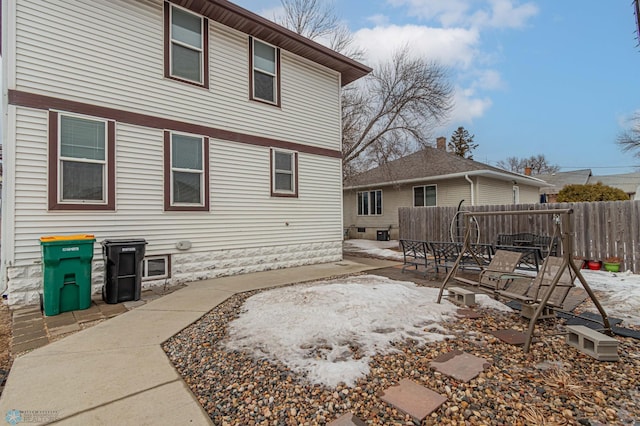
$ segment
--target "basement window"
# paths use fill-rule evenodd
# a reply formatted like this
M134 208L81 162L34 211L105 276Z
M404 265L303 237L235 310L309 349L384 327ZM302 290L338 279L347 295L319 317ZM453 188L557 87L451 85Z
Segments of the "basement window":
M143 261L143 267L142 276L143 280L153 280L158 279L169 278L169 258L168 254L163 256L155 256L145 257Z

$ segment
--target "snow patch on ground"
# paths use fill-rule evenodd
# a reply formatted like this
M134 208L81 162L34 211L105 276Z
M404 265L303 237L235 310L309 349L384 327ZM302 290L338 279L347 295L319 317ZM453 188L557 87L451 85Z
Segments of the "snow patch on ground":
M403 253L392 249L392 248L399 249L399 243L397 240L383 241L359 239L344 240L344 253L363 253L378 258L403 261Z
M359 378L369 374L369 363L372 355L389 353L394 350L391 343L410 338L421 344L444 339L447 335L446 322L452 318L458 307L445 300L440 304L435 303L439 290L435 288L418 287L414 283L395 281L384 277L363 275L304 285L285 287L259 293L246 300L239 318L229 324L229 337L225 343L228 349L248 351L256 357L280 361L294 371L305 376L312 382L334 387L342 381L351 386ZM483 306L507 308L489 297L478 297L478 303Z
M606 312L608 316L616 317L624 320L623 325L633 325L640 326L640 275L634 274L629 271L626 272L614 273L603 271L596 271L583 269L581 271L588 285L597 293L599 300Z

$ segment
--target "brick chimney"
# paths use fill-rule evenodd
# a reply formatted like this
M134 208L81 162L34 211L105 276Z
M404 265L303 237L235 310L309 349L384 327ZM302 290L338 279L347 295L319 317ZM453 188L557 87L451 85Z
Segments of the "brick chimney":
M527 176L531 176L532 172L532 168L530 166L526 166L524 172L525 175Z
M436 138L436 143L437 149L439 149L445 151L446 151L446 137L441 136Z

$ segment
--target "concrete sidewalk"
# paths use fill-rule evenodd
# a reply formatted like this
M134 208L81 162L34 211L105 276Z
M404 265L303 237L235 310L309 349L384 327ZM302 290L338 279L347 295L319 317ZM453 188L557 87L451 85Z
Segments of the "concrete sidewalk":
M43 424L88 425L117 424L145 425L212 424L209 418L167 358L160 345L166 340L200 318L207 312L234 294L246 291L332 277L396 265L397 262L367 259L362 263L353 258L339 262L277 270L190 283L184 288L133 310L21 356L15 359L0 401L0 413L9 422L11 414L25 423Z

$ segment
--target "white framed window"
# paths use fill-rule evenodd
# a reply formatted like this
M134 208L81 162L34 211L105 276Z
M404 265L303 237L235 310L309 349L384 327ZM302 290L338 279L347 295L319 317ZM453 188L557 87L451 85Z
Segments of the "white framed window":
M358 213L359 216L376 215L382 215L383 210L382 203L382 190L374 190L370 191L362 191L357 193Z
M164 135L164 211L209 211L210 202L209 187L209 138L165 130Z
M298 195L297 182L297 167L298 157L296 152L273 149L271 151L272 178L272 196L286 196L295 197Z
M107 121L79 116L59 113L58 134L58 162L58 203L70 203L107 204L107 166L108 132Z
M167 30L165 53L167 62L165 66L165 70L169 77L204 86L208 86L208 56L207 52L208 46L208 21L203 17L173 4L166 2L165 9Z
M280 53L278 48L250 37L251 87L251 99L262 101L273 104L279 105L279 61Z
M427 185L425 186L417 186L413 188L414 196L414 207L431 206L437 206L437 185Z
M204 192L205 188L204 181L205 174L204 147L204 138L176 133L171 133L171 205L183 205L202 206L204 203Z
M168 278L170 275L169 266L170 264L168 255L161 256L151 256L143 258L142 280L150 280Z

